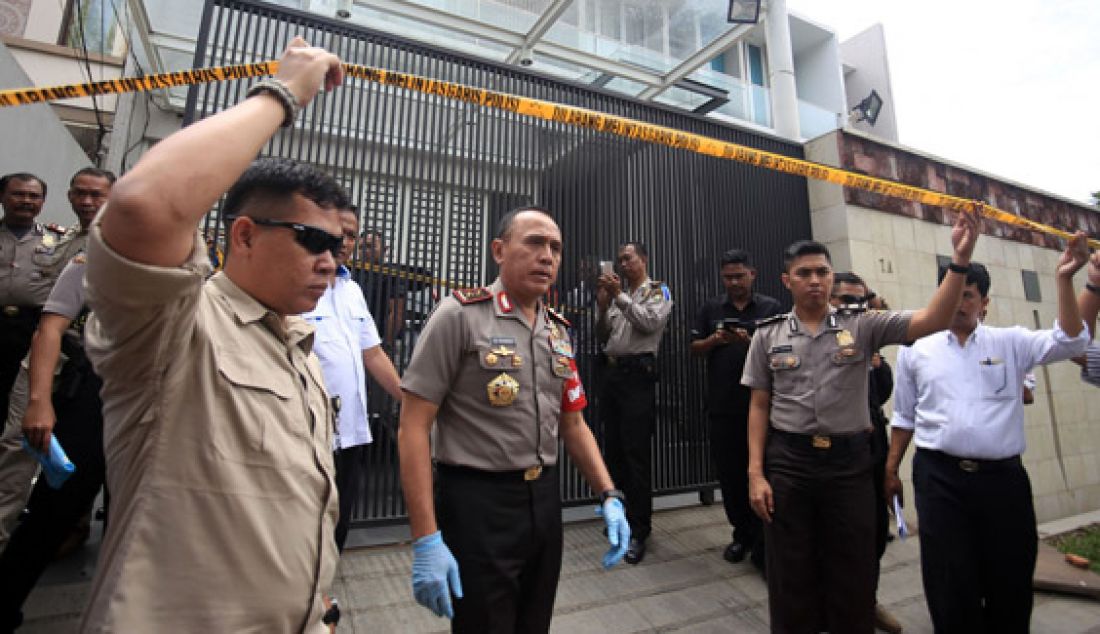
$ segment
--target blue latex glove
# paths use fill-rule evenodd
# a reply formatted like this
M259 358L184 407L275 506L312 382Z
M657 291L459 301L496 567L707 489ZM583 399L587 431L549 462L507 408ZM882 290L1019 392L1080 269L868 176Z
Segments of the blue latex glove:
M48 485L54 489L59 489L75 470L75 466L69 459L57 439L56 435L51 434L49 452L44 454L29 444L26 438L22 438L22 445L24 449L38 460L42 466Z
M608 540L611 547L604 556L602 562L605 569L610 568L618 563L624 556L628 548L631 535L630 526L626 519L622 502L616 498L608 498L601 507L597 507L596 513L604 518L606 524Z
M417 602L433 611L437 616L453 618L453 609L450 594L462 599L463 595L457 562L442 539L441 532L437 531L413 541L414 559L412 570L412 579L413 593Z

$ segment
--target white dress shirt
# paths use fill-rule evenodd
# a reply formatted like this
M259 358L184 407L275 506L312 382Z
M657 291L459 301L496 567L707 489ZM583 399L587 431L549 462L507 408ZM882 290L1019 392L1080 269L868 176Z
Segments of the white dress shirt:
M904 429L915 429L914 440L918 448L937 450L961 458L996 460L1023 454L1026 446L1021 389L1025 374L1034 366L1068 359L1082 354L1090 339L1086 328L1077 337L1069 338L1056 322L1052 330L1033 331L1021 327L997 328L979 324L962 347L951 331L942 331L919 340L909 348L901 347L897 359L892 426Z
M371 443L372 439L368 420L366 378L362 352L380 345L380 338L373 318L368 309L361 289L344 266L340 266L333 283L322 296L314 310L302 316L316 328L314 349L320 361L329 396L340 396L341 407L338 417L338 432L334 439L335 450Z

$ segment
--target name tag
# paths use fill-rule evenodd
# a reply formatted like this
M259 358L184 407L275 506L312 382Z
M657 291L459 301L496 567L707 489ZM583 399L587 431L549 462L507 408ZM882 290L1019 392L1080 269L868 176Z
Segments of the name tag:
M793 345L780 345L778 346L774 346L770 349L769 353L784 353L793 352Z

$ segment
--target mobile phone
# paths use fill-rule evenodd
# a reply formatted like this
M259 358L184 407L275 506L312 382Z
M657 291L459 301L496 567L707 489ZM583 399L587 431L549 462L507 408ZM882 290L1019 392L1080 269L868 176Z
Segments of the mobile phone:
M609 261L600 261L600 274L605 275L614 274L614 269L613 262Z

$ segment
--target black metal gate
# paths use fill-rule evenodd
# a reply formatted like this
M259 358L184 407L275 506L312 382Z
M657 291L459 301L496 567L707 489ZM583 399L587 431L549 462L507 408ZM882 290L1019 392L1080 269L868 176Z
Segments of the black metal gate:
M286 156L320 165L344 183L361 211L362 227L379 231L390 251L386 269L399 271L404 314L391 353L400 372L406 365L422 323L438 298L450 288L486 284L496 275L487 248L496 219L518 204L540 204L554 211L564 236L565 250L558 284L550 299L574 318L583 380L595 392L593 317L579 283L597 261L613 259L617 243L640 239L650 247L650 276L668 282L676 305L661 347L657 430L654 445L654 492L661 494L713 488L703 405L704 365L689 355L689 331L696 308L719 291L717 258L730 247L748 248L758 260L758 290L786 300L779 282L781 249L811 234L805 179L703 156L349 78L342 88L314 100L292 129L280 132L264 149L264 154ZM520 69L440 50L336 20L251 0L207 0L196 51L195 68L275 59L295 34L334 52L346 61L607 112L801 158L801 146L721 124L716 121L589 86L555 80ZM371 394L373 444L368 452L368 486L353 515L357 524L404 521L405 511L399 485L396 451L396 406L379 390ZM234 105L245 96L247 81L192 87L185 120L192 121ZM565 504L581 504L592 496L572 464L560 470ZM386 280L357 268L365 285L369 304ZM598 402L585 413L600 439Z

